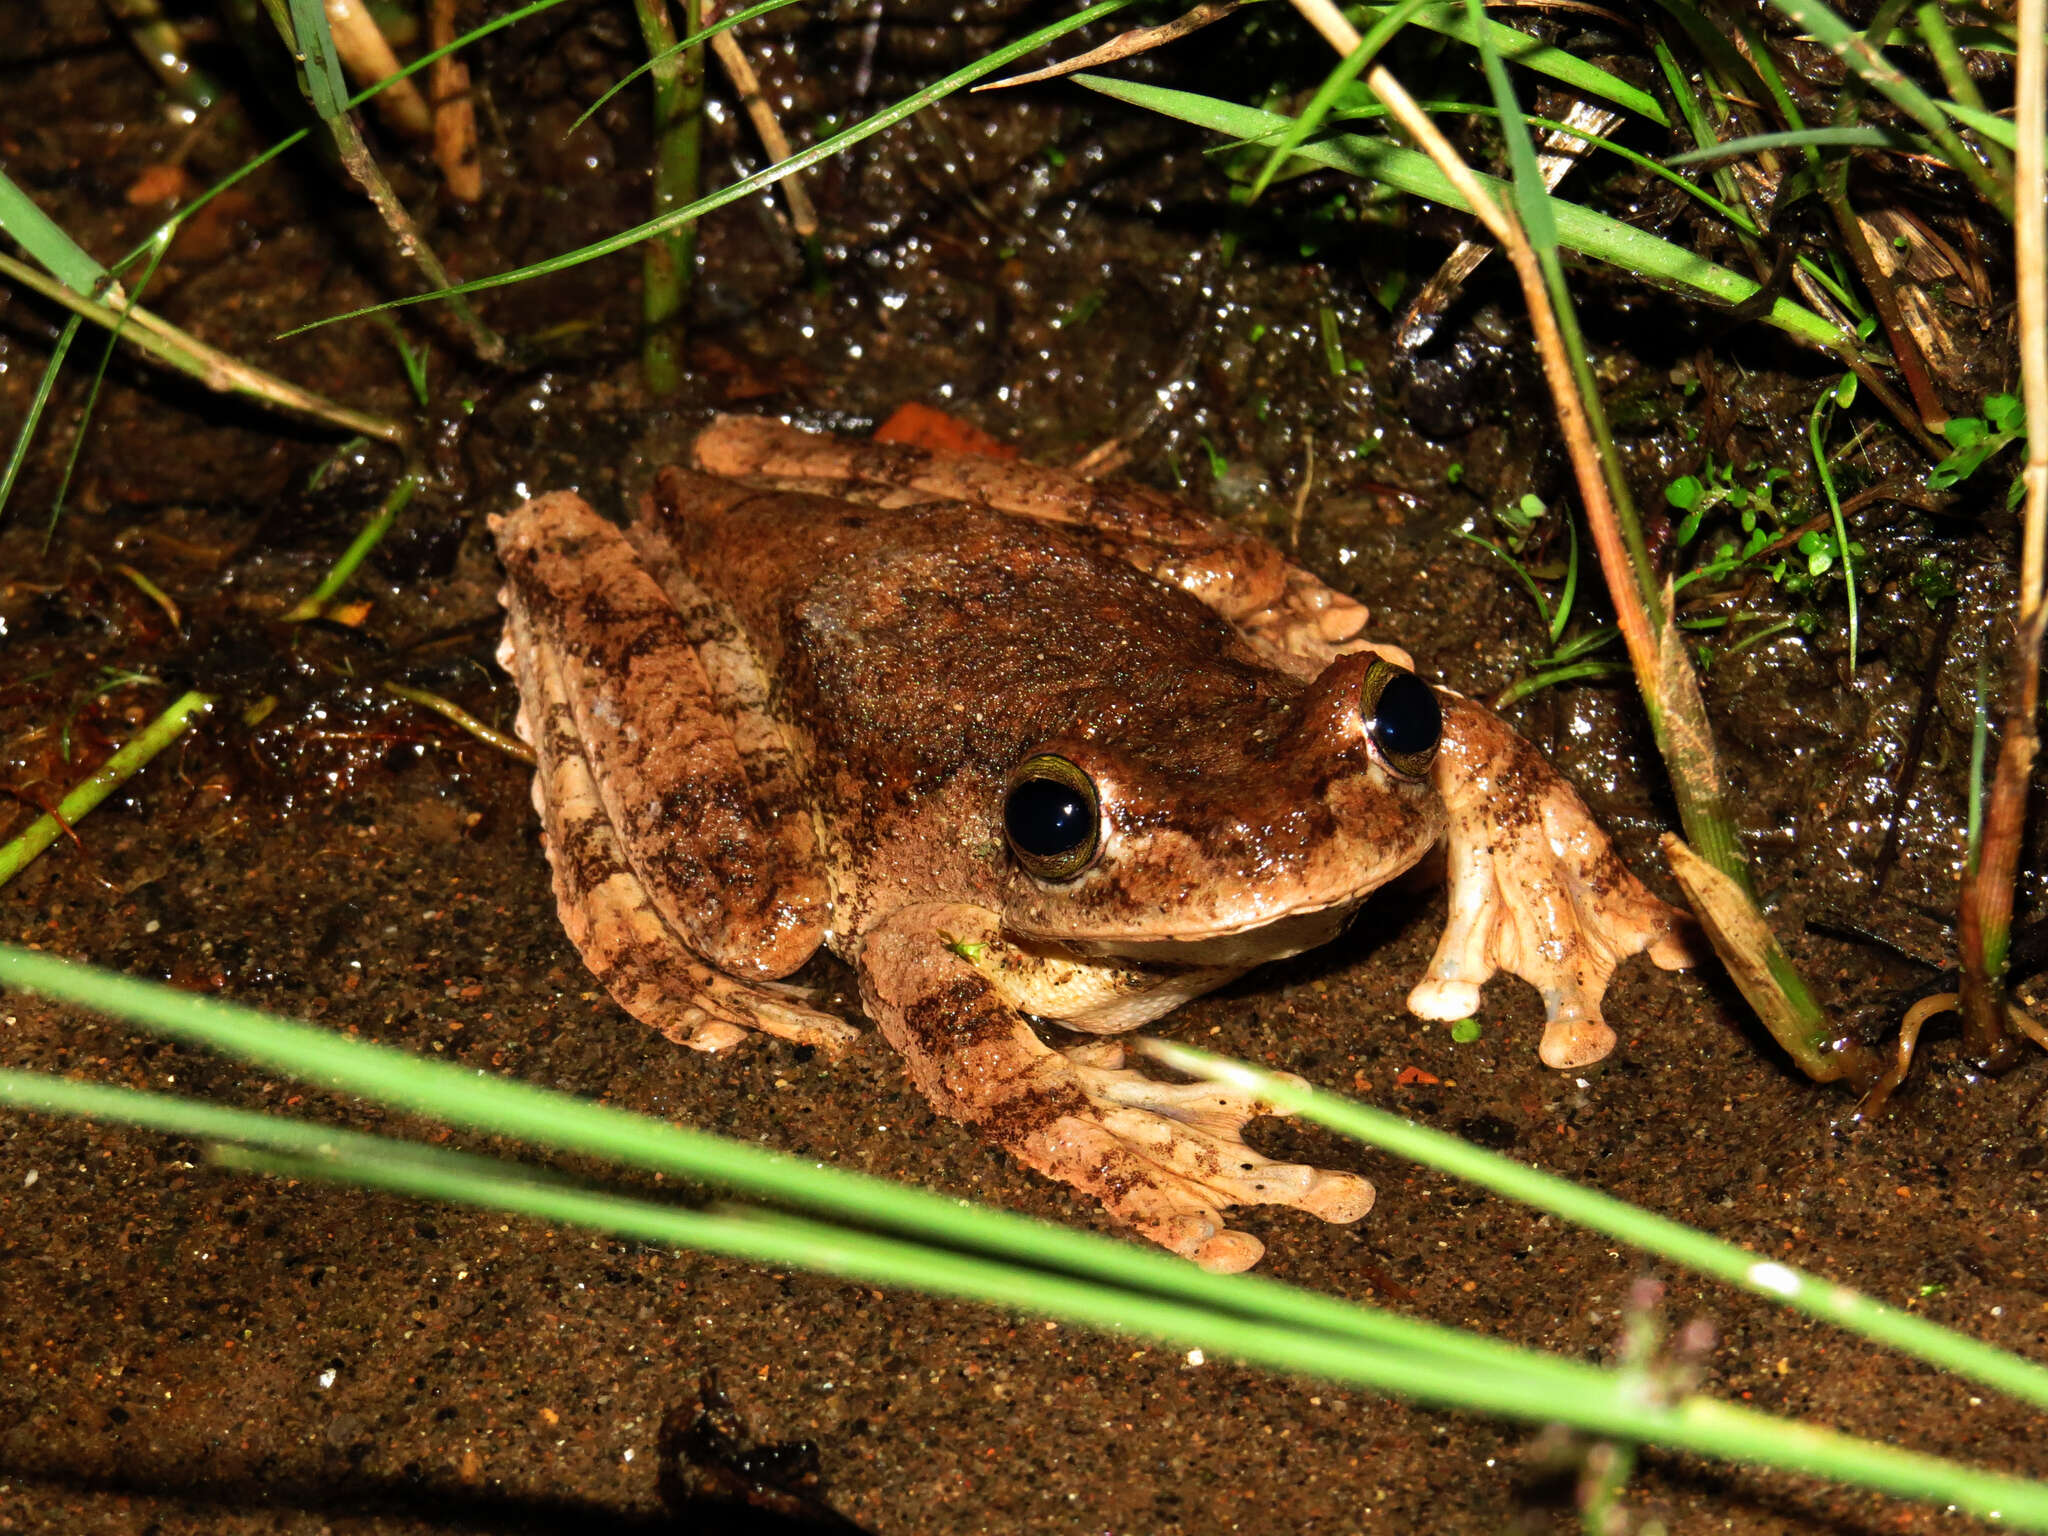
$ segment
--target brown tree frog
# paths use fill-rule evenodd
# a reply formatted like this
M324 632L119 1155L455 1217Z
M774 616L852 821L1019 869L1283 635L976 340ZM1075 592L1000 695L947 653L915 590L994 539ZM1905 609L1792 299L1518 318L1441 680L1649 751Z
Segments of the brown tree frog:
M1431 1019L1463 1018L1497 967L1535 983L1549 1015L1539 1054L1555 1068L1597 1061L1615 1044L1599 1003L1617 962L1645 948L1665 967L1687 963L1675 914L1626 871L1572 788L1530 747L1482 707L1417 679L1404 652L1360 639L1367 612L1261 541L1153 491L1104 487L1019 463L811 435L767 420L721 418L696 441L694 469L666 468L623 533L572 493L547 493L492 521L507 576L502 661L516 675L558 905L569 936L624 1009L680 1043L715 1053L759 1030L836 1052L856 1031L783 982L823 944L855 966L865 1008L939 1112L970 1123L1032 1168L1087 1192L1147 1236L1216 1270L1247 1268L1264 1248L1221 1215L1236 1204L1286 1204L1341 1223L1369 1210L1373 1187L1359 1176L1269 1160L1243 1143L1242 1126L1270 1106L1228 1088L1157 1081L1126 1065L1115 1037L1256 966L1329 940L1371 892L1447 841L1451 921L1409 1006ZM1062 1027L1059 1046L1041 1040L1034 1018Z

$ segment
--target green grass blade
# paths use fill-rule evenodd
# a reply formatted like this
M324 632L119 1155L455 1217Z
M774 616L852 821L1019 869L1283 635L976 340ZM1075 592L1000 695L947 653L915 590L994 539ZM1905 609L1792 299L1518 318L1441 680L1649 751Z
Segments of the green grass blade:
M1099 0L1094 4L992 52L852 126L751 175L742 178L683 207L577 249L529 266L331 316L282 333L287 337L382 310L438 300L522 282L607 256L767 188L789 175L827 159L997 71L1042 46L1129 6L1135 0Z
M1833 52L1863 81L1923 128L1934 139L1949 166L1970 181L1980 196L2009 221L2013 213L2012 197L1956 136L1939 104L1867 42L1850 23L1821 0L1769 0L1772 5Z
M345 586L363 562L382 540L421 487L420 475L409 473L400 478L371 517L314 588L281 617L284 623L300 623L319 617Z
M1657 4L1676 23L1709 69L1737 92L1753 101L1761 101L1767 94L1764 83L1747 57L1735 45L1722 25L1706 16L1688 0L1657 0ZM1674 95L1682 99L1685 94L1674 90Z
M1663 107L1654 96L1608 72L1513 27L1489 20L1477 26L1458 0L1447 0L1421 8L1413 17L1413 23L1478 49L1482 35L1490 40L1503 60L1555 79L1581 94L1606 100L1662 126L1670 126ZM1394 8L1383 5L1359 6L1358 14L1375 19L1386 15Z
M1529 130L1507 74L1502 53L1492 30L1484 26L1483 0L1466 0L1468 15L1479 43L1483 71L1494 99L1499 124L1507 152L1513 207L1530 243L1547 270L1556 263L1558 236L1550 198Z
M1323 124L1342 96L1391 38L1432 0L1405 0L1379 17L1361 39L1360 44L1329 73L1295 121L1272 150L1247 193L1247 202L1260 197L1296 149Z
M798 3L800 0L764 0L757 4L709 25L655 54L610 86L568 126L562 136L565 140L622 91L643 75L692 47L707 43L718 34L731 30L748 21Z
M1443 1171L1757 1295L1761 1295L2042 1407L2048 1407L2048 1369L1955 1331L1896 1310L1847 1287L1760 1257L1721 1239L1389 1113L1176 1043L1146 1040L1145 1052L1176 1070L1255 1092L1283 1109L1362 1142Z
M20 471L69 349L84 321L74 313L67 321L53 348L28 409L17 431L4 472L0 472L0 526L4 526L6 509Z
M33 260L75 293L95 295L109 276L104 268L81 247L0 169L0 231L12 237Z
M187 691L113 753L99 768L64 795L57 808L57 815L44 814L0 849L0 888L62 835L64 829L88 814L185 731L192 720L212 706L213 697L196 691Z
M322 121L331 123L346 112L349 93L343 78L323 0L288 0L291 41L297 52L309 101Z
M307 1081L351 1091L453 1124L597 1157L970 1247L1257 1316L1367 1339L1389 1339L1386 1315L1305 1292L1256 1275L1214 1276L1152 1247L1054 1227L844 1170L658 1122L533 1085L497 1079L228 1004L7 945L0 945L0 983L118 1016L159 1034L191 1041ZM1505 1346L1442 1328L1431 1346L1486 1364Z
M1685 290L1731 308L1758 293L1759 284L1664 240L1570 201L1552 200L1559 242L1580 254L1611 263L1646 280ZM1424 154L1372 137L1345 134L1302 146L1296 157L1378 182L1461 209L1466 206L1456 191ZM1287 116L1184 92L1088 74L1071 77L1078 83L1113 98L1245 140L1262 143L1284 132L1292 120ZM1802 305L1781 296L1763 318L1798 340L1841 355L1854 354L1855 338ZM1499 195L1506 191L1498 180L1481 175L1480 181Z
M1815 148L1820 147L1883 148L1911 151L1923 148L1901 135L1873 127L1821 127L1783 130L1744 136L1670 157L1665 163L1671 166L1705 163L1783 147Z
M800 1268L869 1285L896 1286L1060 1320L1177 1349L1194 1347L1265 1368L1343 1382L1413 1401L1541 1423L1562 1422L1592 1433L1840 1479L1902 1495L1948 1503L2025 1528L2048 1529L2048 1488L1699 1397L1664 1398L1639 1369L1608 1371L1506 1345L1490 1363L1446 1360L1429 1347L1374 1344L1049 1272L1038 1263L1002 1263L776 1213L724 1208L694 1210L583 1189L559 1177L493 1160L164 1096L34 1074L0 1072L0 1100L205 1137L222 1135L251 1149L215 1152L229 1166L361 1186L591 1228L647 1242L720 1252L775 1268Z
M336 1182L400 1189L420 1197L481 1204L555 1221L589 1225L643 1240L723 1252L776 1266L814 1259L821 1245L867 1256L869 1267L853 1271L839 1264L814 1265L843 1277L928 1289L1002 1304L1033 1305L1029 1289L993 1295L954 1283L934 1286L932 1278L1014 1275L1020 1271L985 1257L743 1206L720 1205L716 1221L694 1205L685 1208L593 1189L552 1170L176 1096L76 1081L45 1074L0 1070L0 1103L232 1145L266 1157L299 1159L292 1172ZM1546 1382L1551 1389L1604 1388L1612 1373L1585 1362L1553 1356L1382 1311L1369 1329L1347 1327L1329 1334L1301 1320L1284 1325L1293 1332L1326 1337L1443 1373L1477 1369ZM1162 1300L1142 1290L1068 1279L1133 1309ZM1283 1324L1250 1308L1227 1308L1183 1299L1176 1306L1272 1327ZM1039 1285L1051 1277L1034 1264L1021 1271ZM255 1161L245 1154L222 1159L245 1167ZM782 1244L777 1233L796 1237L796 1244ZM735 1231L747 1234L737 1246L729 1238ZM1353 1314L1379 1310L1353 1306Z
M2013 123L1988 111L1958 103L1945 101L1939 104L1943 111L1961 125L1972 129L1988 140L2009 151L2016 151L2018 147L2017 129Z

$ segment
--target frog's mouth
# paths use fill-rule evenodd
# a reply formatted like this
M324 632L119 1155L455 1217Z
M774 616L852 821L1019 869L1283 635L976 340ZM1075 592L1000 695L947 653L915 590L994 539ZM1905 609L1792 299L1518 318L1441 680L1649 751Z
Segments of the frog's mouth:
M1036 947L1091 957L1106 957L1168 967L1245 968L1295 955L1329 942L1342 930L1364 900L1363 896L1353 895L1323 908L1290 912L1283 916L1167 937L1099 935L1078 938L1072 935L1036 934L1022 927L1012 927L1017 936Z

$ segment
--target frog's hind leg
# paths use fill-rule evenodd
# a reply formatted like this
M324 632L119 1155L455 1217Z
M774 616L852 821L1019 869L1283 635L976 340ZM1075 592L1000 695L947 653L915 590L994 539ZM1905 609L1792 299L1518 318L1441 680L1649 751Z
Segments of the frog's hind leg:
M1574 789L1537 751L1490 712L1457 695L1443 694L1444 732L1432 771L1449 813L1449 919L1424 979L1409 994L1410 1010L1425 1018L1455 1020L1475 1012L1480 986L1500 968L1534 984L1542 994L1548 1019L1538 1054L1552 1068L1588 1065L1609 1055L1617 1037L1602 1015L1603 992L1620 961L1645 949L1660 968L1679 969L1694 963L1685 939L1690 919L1654 896L1626 868Z
M934 905L903 908L866 935L858 964L868 1013L905 1057L915 1083L941 1112L973 1125L1033 1169L1096 1196L1112 1214L1160 1244L1217 1272L1248 1269L1265 1251L1257 1237L1225 1227L1222 1211L1236 1205L1281 1203L1341 1224L1361 1218L1373 1203L1372 1185L1355 1175L1271 1161L1244 1144L1240 1131L1250 1119L1275 1112L1267 1102L1217 1085L1162 1083L1123 1067L1121 1046L1100 1040L1060 1053L1042 1043L1028 1021L963 954L996 937L990 914L968 906Z
M534 788L561 918L572 941L621 1006L671 1039L703 1051L724 1050L755 1029L838 1053L858 1034L841 1019L805 1006L795 990L763 980L743 982L706 963L689 945L619 840L600 774L584 746L590 735L576 708L559 629L565 619L555 592L522 585L510 553L506 562L515 575L502 595L508 618L499 660L517 677L521 696L520 734L534 746L538 762ZM623 539L573 497L552 497L536 516L532 502L510 518L493 520L501 541L606 538L623 546Z
M1302 677L1313 677L1340 653L1369 648L1406 667L1406 653L1358 639L1370 615L1365 607L1287 559L1272 545L1159 492L1129 484L1099 485L1060 470L968 454L818 435L761 418L719 417L699 436L693 450L699 466L711 473L888 507L949 501L1069 527L1091 537L1105 553L1195 597L1233 625L1270 662Z

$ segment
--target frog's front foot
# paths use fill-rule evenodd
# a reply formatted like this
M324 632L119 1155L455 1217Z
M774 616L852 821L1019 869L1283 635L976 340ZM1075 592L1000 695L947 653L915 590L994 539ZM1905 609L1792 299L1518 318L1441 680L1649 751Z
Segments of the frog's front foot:
M1286 1204L1334 1222L1353 1222L1371 1209L1374 1188L1362 1177L1269 1160L1245 1144L1240 1131L1249 1120L1275 1111L1260 1099L1214 1085L1160 1083L1124 1066L1121 1046L1093 1041L1063 1052L1050 1049L970 958L994 925L988 913L969 907L933 905L904 909L866 936L860 959L863 994L870 1013L908 1062L914 1081L941 1112L970 1123L1033 1169L1096 1196L1113 1215L1162 1245L1214 1271L1240 1271L1256 1263L1265 1248L1255 1236L1226 1227L1222 1212L1233 1205Z
M1410 993L1409 1008L1422 1017L1453 1021L1476 1011L1480 986L1499 969L1531 982L1543 996L1548 1020L1538 1054L1549 1067L1571 1068L1602 1060L1617 1040L1601 1013L1602 996L1619 962L1644 949L1662 969L1679 969L1695 963L1685 938L1691 919L1655 897L1627 870L1575 791L1532 747L1492 714L1463 697L1444 694L1444 730L1433 773L1449 813L1450 913L1426 976Z

